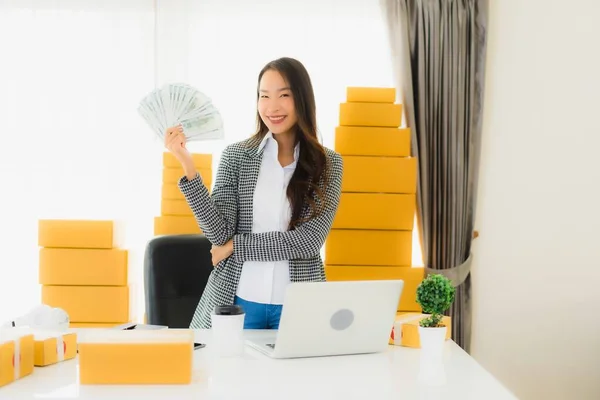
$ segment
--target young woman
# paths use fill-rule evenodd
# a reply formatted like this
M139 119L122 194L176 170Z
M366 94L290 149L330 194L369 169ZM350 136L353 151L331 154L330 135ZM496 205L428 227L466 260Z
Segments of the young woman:
M179 186L192 210L201 229L213 245L211 253L214 266L189 328L210 328L212 312L217 305L241 304L246 314L244 328L249 329L278 329L286 286L291 282L314 282L326 280L320 251L330 230L340 200L343 165L341 156L318 142L314 93L309 75L301 62L290 58L280 58L267 64L259 74L257 93L257 133L248 139L228 146L223 151L212 192L209 193L193 164L181 127L177 126L167 130L165 145L182 164L185 175L179 180Z

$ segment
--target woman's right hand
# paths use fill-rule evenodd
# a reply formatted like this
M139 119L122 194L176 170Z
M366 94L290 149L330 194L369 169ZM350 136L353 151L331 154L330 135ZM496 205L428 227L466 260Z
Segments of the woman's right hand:
M171 127L166 130L165 137L165 146L177 159L181 164L187 177L191 180L196 174L196 172L192 157L186 146L186 138L183 132L181 125L176 125L178 126Z

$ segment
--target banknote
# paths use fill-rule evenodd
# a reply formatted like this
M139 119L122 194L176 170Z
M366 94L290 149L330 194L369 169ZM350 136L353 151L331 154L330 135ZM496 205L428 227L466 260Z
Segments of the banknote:
M224 138L224 130L222 117L219 111L209 96L188 84L182 83L171 83L155 89L142 98L138 106L138 114L143 118L154 133L162 142L166 131L170 127L181 124L187 141L219 140Z

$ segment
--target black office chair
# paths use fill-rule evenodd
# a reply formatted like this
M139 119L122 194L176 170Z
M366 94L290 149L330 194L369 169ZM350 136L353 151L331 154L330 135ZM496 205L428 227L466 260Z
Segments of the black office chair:
M213 269L211 255L211 244L205 236L200 234L174 235L159 236L150 240L145 250L144 267L146 322L153 325L163 325L172 328L188 328L197 305L206 285L209 275Z

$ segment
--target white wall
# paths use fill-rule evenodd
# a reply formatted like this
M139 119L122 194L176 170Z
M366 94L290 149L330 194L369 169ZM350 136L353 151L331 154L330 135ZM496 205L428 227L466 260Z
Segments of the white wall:
M481 364L509 387L520 399L600 399L600 393L600 215L600 24L600 3L595 0L560 1L556 0L491 0L485 116L478 212L476 227L481 234L474 248L475 264L473 272L474 310L472 353Z

